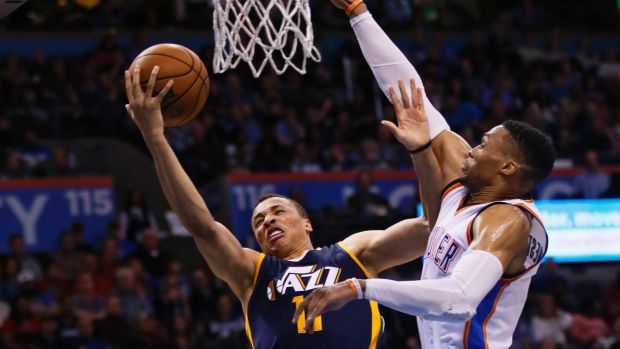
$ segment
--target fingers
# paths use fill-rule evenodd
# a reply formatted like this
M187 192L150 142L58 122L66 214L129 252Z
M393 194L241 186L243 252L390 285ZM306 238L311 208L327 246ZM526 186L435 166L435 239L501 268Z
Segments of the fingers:
M317 316L320 316L324 307L324 302L322 302L322 296L314 294L318 291L316 290L309 295L299 304L294 313L292 321L296 325L299 321L303 321L305 332L311 335L314 331L314 321ZM303 316L305 318L300 318Z
M418 89L416 87L416 83L414 79L410 79L410 90L412 98L412 107L416 109L418 109L420 104L419 94L417 93Z
M422 88L417 88L416 90L416 94L418 101L418 107L424 116L425 114L424 101Z
M400 79L399 78L398 83L399 89L401 94L401 98L403 103L403 107L406 109L411 107L409 96L405 88L404 82Z
M416 109L423 111L424 109L424 105L423 92L422 88L418 88L414 79L410 79L410 86L411 94L413 99L413 103L412 106Z
M141 65L137 64L136 65L133 72L132 71L133 76L132 83L132 90L133 96L135 101L141 100L144 98L144 94L140 85L140 66Z
M306 312L305 329L307 333L312 334L314 331L314 321L316 317L321 315L323 311L324 307L324 303L322 297L311 297L313 298L308 300L308 305L305 307L307 308Z
M398 127L393 122L386 120L382 120L380 124L388 128L392 133L392 134L396 135L398 131Z
M168 93L174 84L174 80L169 80L164 87L165 88L162 88L156 97L156 99L157 103L161 103L161 102L165 97Z
M135 114L131 108L130 104L125 104L125 109L126 107L127 112L131 119L135 122Z
M125 85L126 93L128 100L130 104L134 102L135 99L134 99L132 87L132 79L129 70L125 70Z
M306 302L308 298L307 298L302 301L296 309L293 316L292 323L296 324L298 321L301 315L304 314L306 304L308 303Z
M133 118L134 114L132 109L131 108L130 104L125 104L125 107L128 114L130 116Z
M389 91L390 99L397 115L398 115L400 110L402 110L402 106L399 99L396 94L395 91L394 87L391 85L389 87Z
M149 98L153 96L153 92L155 84L157 79L157 75L160 69L159 66L154 66L151 73L146 89L145 94L147 98Z

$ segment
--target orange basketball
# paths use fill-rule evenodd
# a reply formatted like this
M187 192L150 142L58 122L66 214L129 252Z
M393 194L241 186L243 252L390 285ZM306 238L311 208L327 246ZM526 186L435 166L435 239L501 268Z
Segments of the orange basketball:
M189 49L183 46L175 44L160 44L149 47L139 54L131 64L130 71L132 73L136 64L140 63L140 82L144 89L147 84L154 66L159 66L160 68L154 90L154 95L158 93L170 79L174 80L174 84L162 103L161 107L165 126L174 126L182 124L192 119L203 107L207 99L209 88L209 77L206 67L197 55Z

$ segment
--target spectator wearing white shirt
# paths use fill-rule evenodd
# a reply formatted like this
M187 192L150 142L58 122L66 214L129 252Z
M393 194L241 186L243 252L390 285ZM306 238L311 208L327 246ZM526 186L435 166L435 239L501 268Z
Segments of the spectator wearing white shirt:
M531 323L531 327L534 341L537 343L541 343L545 341L551 340L556 343L564 346L567 342L565 330L572 324L572 315L557 308L554 300L551 295L541 295L539 301L539 311L537 315L533 316Z

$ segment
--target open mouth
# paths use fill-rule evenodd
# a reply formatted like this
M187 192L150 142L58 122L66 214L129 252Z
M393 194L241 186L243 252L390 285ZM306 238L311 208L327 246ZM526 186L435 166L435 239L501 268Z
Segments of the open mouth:
M284 234L283 230L279 228L275 227L271 229L270 229L267 234L267 240L271 242L272 242L282 237Z

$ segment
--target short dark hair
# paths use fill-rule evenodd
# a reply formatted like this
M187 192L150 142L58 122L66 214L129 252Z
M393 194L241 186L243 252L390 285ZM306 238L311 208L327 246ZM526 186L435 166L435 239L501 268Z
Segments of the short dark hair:
M293 203L298 212L303 218L307 219L310 217L304 207L295 200L289 197L282 195L274 193L267 193L259 198L254 205L254 206L252 210L253 212L259 204L264 201L270 198L282 198L288 200Z
M508 120L501 125L508 131L517 146L519 154L526 165L523 172L527 179L536 184L548 176L553 168L556 155L551 139L538 129L528 124L521 122L512 120Z

